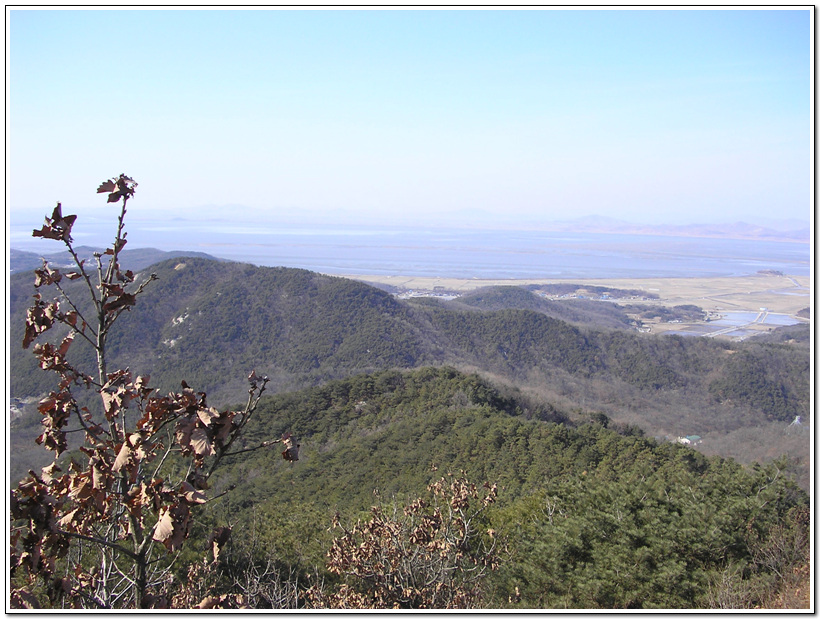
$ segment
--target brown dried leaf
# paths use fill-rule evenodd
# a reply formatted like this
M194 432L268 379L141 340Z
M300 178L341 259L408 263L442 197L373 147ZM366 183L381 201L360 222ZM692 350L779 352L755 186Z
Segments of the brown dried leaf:
M214 442L219 445L224 445L227 438L229 438L234 428L233 419L234 413L228 413L214 422L213 424L214 436Z
M112 192L116 190L116 183L112 180L107 180L102 183L97 189L97 193L103 193L108 192L108 193Z
M167 545L166 542L171 539L174 531L174 519L170 507L165 507L162 511L154 530L153 539Z
M81 477L75 477L72 481L72 487L69 494L75 501L81 501L89 498L92 494L92 486L87 477L79 478Z
M109 193L108 203L116 202L122 197L128 198L133 196L137 183L122 173L119 177L105 181L97 188L97 193Z
M177 504L163 508L156 526L154 530L153 539L164 544L167 549L172 552L179 549L187 536L189 525L189 512L187 506L181 502Z
M75 336L73 332L67 335L62 341L60 346L57 350L57 354L61 356L65 356Z
M283 458L287 461L294 462L298 461L298 453L300 445L295 442L295 440L290 433L287 433L282 436L281 440L286 449L282 453Z
M23 588L13 589L10 594L10 600L11 608L32 609L40 609L41 606L37 597L33 592Z
M232 532L232 527L222 526L211 532L208 542L212 549L214 561L217 561L220 553L229 540Z
M128 441L124 441L112 467L113 472L117 473L129 464L133 458L133 452Z
M59 306L55 303L46 303L42 301L40 295L34 295L35 304L28 309L23 342L23 348L28 348L37 336L51 328L59 316Z
M61 528L71 529L74 522L75 517L80 510L80 506L66 513L58 522Z
M187 502L194 504L201 504L207 502L207 498L201 491L196 490L189 482L183 481L180 487L179 492Z
M114 312L121 309L136 305L136 298L134 294L123 292L103 305L103 309L107 312Z
M179 420L176 425L175 434L176 441L185 449L190 447L192 433L196 427L196 418L192 417L188 417Z
M196 454L203 457L213 455L214 451L211 439L206 430L198 427L191 432L190 443Z
M58 202L52 214L51 218L46 218L44 226L39 230L34 230L31 236L38 237L49 238L59 240L71 241L70 232L71 228L76 220L76 215L71 215L63 217L61 211L61 203Z
M50 285L61 282L62 277L61 272L57 269L51 269L46 263L42 269L35 269L35 280L34 285L36 289L44 285Z
M104 389L100 391L100 395L103 401L104 409L107 419L111 420L118 414L120 410L128 407L131 399L131 395L124 387L119 387L112 391Z
M104 465L103 467L98 466L100 462L99 459L95 459L89 464L91 465L92 481L92 487L96 490L104 490L107 486L107 474L105 469L108 468Z
M47 484L53 480L56 476L56 473L62 472L62 469L58 466L56 462L52 462L51 464L47 466L42 468L41 476L43 481Z
M203 425L209 426L214 419L219 418L221 414L215 407L210 407L206 409L201 409L197 410L197 414L199 418Z
M117 269L116 275L118 280L124 282L129 283L134 281L134 275L133 271L129 270L123 273Z
M39 230L34 229L31 236L36 237L48 238L56 240L60 240L63 238L61 233L59 231L55 231L50 225L45 225Z

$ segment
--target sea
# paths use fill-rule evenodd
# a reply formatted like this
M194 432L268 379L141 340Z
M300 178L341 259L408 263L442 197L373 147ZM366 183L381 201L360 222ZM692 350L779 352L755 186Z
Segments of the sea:
M810 276L810 245L806 243L625 234L575 233L524 230L345 225L305 225L220 221L137 220L127 224L128 248L151 247L159 249L204 252L219 258L265 266L298 267L326 274L347 275L387 275L487 279L542 279L696 277L745 276L764 270L776 270L792 276ZM72 234L76 244L102 248L111 243L116 222L90 218L76 224ZM10 224L9 246L16 249L44 254L63 250L60 243L31 238L32 226Z

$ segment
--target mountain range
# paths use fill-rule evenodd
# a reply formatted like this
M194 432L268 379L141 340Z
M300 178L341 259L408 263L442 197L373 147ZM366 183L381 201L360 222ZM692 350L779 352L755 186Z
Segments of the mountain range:
M705 452L730 454L748 462L762 453L745 447L753 428L770 457L786 452L805 459L805 445L781 430L808 408L809 380L808 328L792 328L737 344L702 338L659 337L636 333L625 309L615 304L580 300L550 301L517 286L484 289L449 302L432 299L399 300L388 292L346 278L326 276L300 269L259 267L196 257L166 259L141 272L141 279L150 271L158 276L109 336L111 363L151 376L151 385L163 391L178 389L182 380L208 393L210 403L221 406L241 401L245 378L252 370L269 375L272 392L292 391L333 380L388 369L447 365L479 373L503 384L516 385L569 418L601 412L616 422L638 425L648 434L667 440L693 433L703 437ZM14 344L10 351L10 394L18 403L51 390L53 377L39 370L31 353ZM31 272L10 276L10 342L21 342L26 311L34 291ZM77 362L91 362L91 350L78 342L71 350ZM78 281L66 283L69 290L84 284Z

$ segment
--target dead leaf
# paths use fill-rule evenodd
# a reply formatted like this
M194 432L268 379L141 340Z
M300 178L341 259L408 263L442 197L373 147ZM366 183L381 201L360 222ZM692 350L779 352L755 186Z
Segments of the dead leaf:
M56 462L52 462L49 466L43 467L41 472L42 480L47 484L51 481L56 477L56 473L62 472L62 469L58 466Z
M208 542L212 549L214 561L217 561L220 553L229 540L231 535L232 530L231 527L224 526L218 528L211 532Z
M154 530L153 539L162 543L171 552L178 550L181 546L188 533L189 523L189 512L187 506L181 502L163 509Z
M31 235L35 237L49 238L57 240L71 241L70 232L73 225L76 220L76 215L63 216L61 212L61 203L58 202L52 214L51 218L46 218L44 226L39 230L34 230Z
M116 190L116 183L112 180L105 181L98 187L97 192L98 193L112 192Z
M209 426L214 419L219 417L221 414L215 407L210 407L206 409L201 409L197 410L197 414L202 423L206 426Z
M97 188L97 193L109 193L108 203L117 202L122 197L127 199L134 195L137 184L133 179L121 173L119 177L105 181Z
M65 528L70 528L76 515L80 508L78 507L64 515L59 521L60 527Z
M196 428L191 432L190 443L195 452L199 456L208 456L213 455L214 452L211 440L206 430L202 428Z
M179 492L189 503L201 504L207 502L207 497L201 492L195 489L193 485L186 481L182 481Z
M298 453L300 445L296 443L290 433L286 433L281 439L285 449L282 453L283 458L288 461L293 462L298 461Z
M112 472L119 472L123 467L127 466L132 457L132 451L129 444L127 442L123 442L116 459L112 467Z
M176 441L184 448L190 447L192 433L196 427L196 419L192 417L188 417L179 420L176 425L175 434Z

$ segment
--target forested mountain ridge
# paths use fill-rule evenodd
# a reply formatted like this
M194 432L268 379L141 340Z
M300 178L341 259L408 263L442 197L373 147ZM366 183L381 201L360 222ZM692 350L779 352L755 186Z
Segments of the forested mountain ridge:
M771 433L772 424L786 425L809 406L808 349L786 343L728 343L702 338L652 337L631 332L588 326L597 316L571 303L554 302L531 309L477 309L475 296L466 303L409 304L366 284L298 269L261 267L193 258L177 258L154 265L150 270L158 275L129 314L126 327L115 326L108 343L112 360L137 372L152 375L151 384L162 392L178 388L181 379L206 392L214 405L234 404L243 392L243 379L252 368L269 376L274 391L290 390L352 375L386 369L448 364L478 371L519 385L575 414L599 410L617 421L635 424L655 436L697 434L710 437L712 453L721 453L720 439L739 429L758 426ZM11 397L39 396L51 389L50 376L39 370L30 352L11 346ZM34 291L31 272L10 277L11 342L21 342L25 312ZM496 308L500 296L508 306L511 294L532 303L531 293L505 290L485 293ZM768 438L770 449L792 450L794 438L780 435ZM545 312L569 314L587 321L587 326L561 321ZM78 341L70 354L91 354ZM617 310L607 309L607 319L617 323Z
M175 389L183 379L208 392L213 401L226 403L236 396L250 368L257 367L270 375L276 388L315 383L321 380L384 367L407 367L436 361L429 353L430 345L423 350L417 326L410 320L411 309L388 294L351 280L325 276L299 269L258 267L244 264L185 258L161 262L149 269L159 277L144 292L143 302L129 310L128 328L113 328L108 342L113 360L125 359L134 372L151 374L158 387ZM31 273L11 276L10 312L12 317L12 341L22 341L22 322L33 290ZM13 398L46 390L48 377L15 371L11 389ZM21 350L12 350L16 367L23 367L30 355ZM43 384L28 385L26 381L41 379ZM78 287L81 282L70 282L68 286Z
M737 604L751 604L765 589L767 570L755 564L764 545L775 543L771 528L783 523L793 543L806 544L805 532L795 523L808 508L808 497L774 466L747 469L718 457L707 458L689 447L645 438L638 428L616 424L602 416L590 423L567 424L564 412L530 401L514 388L501 391L479 377L445 367L362 375L267 399L246 437L248 445L289 428L301 436L300 462L293 467L266 450L229 462L214 483L214 492L235 485L235 489L212 508L214 521L229 518L244 531L258 531L263 544L289 569L304 571L321 562L332 537L323 527L337 511L345 522L365 517L374 501L387 509L423 494L425 486L438 476L461 472L476 483L497 484L498 500L485 524L508 543L501 569L487 577L490 608L685 608L714 606L726 594ZM324 531L309 542L303 538L305 531Z

